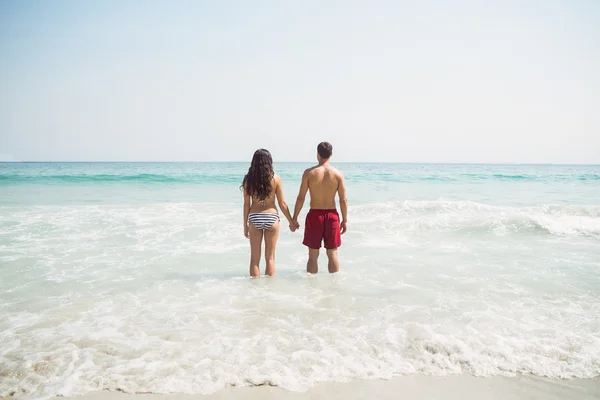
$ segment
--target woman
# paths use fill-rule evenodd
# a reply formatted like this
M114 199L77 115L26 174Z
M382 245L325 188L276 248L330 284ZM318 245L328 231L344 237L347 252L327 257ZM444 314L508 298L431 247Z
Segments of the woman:
M244 178L241 187L244 193L244 236L250 240L251 251L250 264L250 276L255 277L260 275L259 266L263 236L265 241L265 247L266 275L273 276L275 273L274 256L276 244L279 232L279 217L275 202L275 196L281 209L292 228L293 224L288 206L284 201L281 178L274 174L272 158L270 152L265 149L260 149L255 152L248 172Z

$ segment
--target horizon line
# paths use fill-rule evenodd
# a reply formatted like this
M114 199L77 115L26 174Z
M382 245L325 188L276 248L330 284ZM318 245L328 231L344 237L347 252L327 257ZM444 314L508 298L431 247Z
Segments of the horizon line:
M424 162L386 161L332 161L332 164L387 164L420 165L535 165L579 166L600 166L600 163L578 163L526 162L433 162ZM170 161L166 160L156 161L123 160L115 161L105 161L97 160L91 161L79 160L29 161L4 161L0 160L0 164L41 164L62 163L83 164L87 163L108 164L124 164L128 163L149 164L172 163L178 163L182 164L187 163L211 163L215 164L236 163L249 163L251 160L235 161ZM312 164L316 161L273 161L274 164L282 164L286 163L293 164Z

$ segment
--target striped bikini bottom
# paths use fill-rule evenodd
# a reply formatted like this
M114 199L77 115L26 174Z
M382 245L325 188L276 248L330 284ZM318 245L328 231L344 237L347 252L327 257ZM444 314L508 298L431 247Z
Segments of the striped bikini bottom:
M248 218L251 223L259 230L265 230L271 228L279 219L279 215L274 213L251 213Z

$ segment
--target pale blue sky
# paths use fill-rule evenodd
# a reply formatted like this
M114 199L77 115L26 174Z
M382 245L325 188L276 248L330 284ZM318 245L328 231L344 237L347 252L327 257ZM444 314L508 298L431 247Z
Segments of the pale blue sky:
M313 161L316 144L323 139L333 142L335 159L342 161L540 163L600 163L600 1L400 1L10 1L0 1L0 158L20 160L187 160L192 161L249 160L256 147L267 147L278 161Z

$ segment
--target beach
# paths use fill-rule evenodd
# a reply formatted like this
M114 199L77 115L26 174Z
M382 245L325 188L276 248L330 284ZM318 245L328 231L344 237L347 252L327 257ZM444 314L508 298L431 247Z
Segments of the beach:
M239 188L248 163L6 163L0 171L0 396L47 399L56 397L95 398L162 398L414 398L482 398L597 399L600 373L600 203L600 166L413 164L336 164L346 175L349 203L348 231L342 238L340 273L329 275L323 254L318 275L306 274L306 250L302 245L302 231L291 233L284 220L277 246L275 278L248 278L249 246L242 229L242 195ZM275 165L287 202L293 205L303 169L311 164L281 163Z
M344 400L375 399L390 400L398 398L432 400L436 399L477 400L483 399L494 400L528 399L535 400L556 400L569 399L578 400L597 399L600 395L600 380L590 380L552 381L530 377L522 377L506 378L502 377L486 378L478 378L470 376L458 376L436 377L419 375L394 378L386 381L354 381L346 383L336 383L318 384L304 393L292 392L269 386L225 389L212 395L190 395L172 394L168 395L146 394L130 394L104 391L74 398L82 400L104 400L112 399L121 400L136 399L159 400L173 400L177 399L198 400L254 399L271 400L335 399Z

